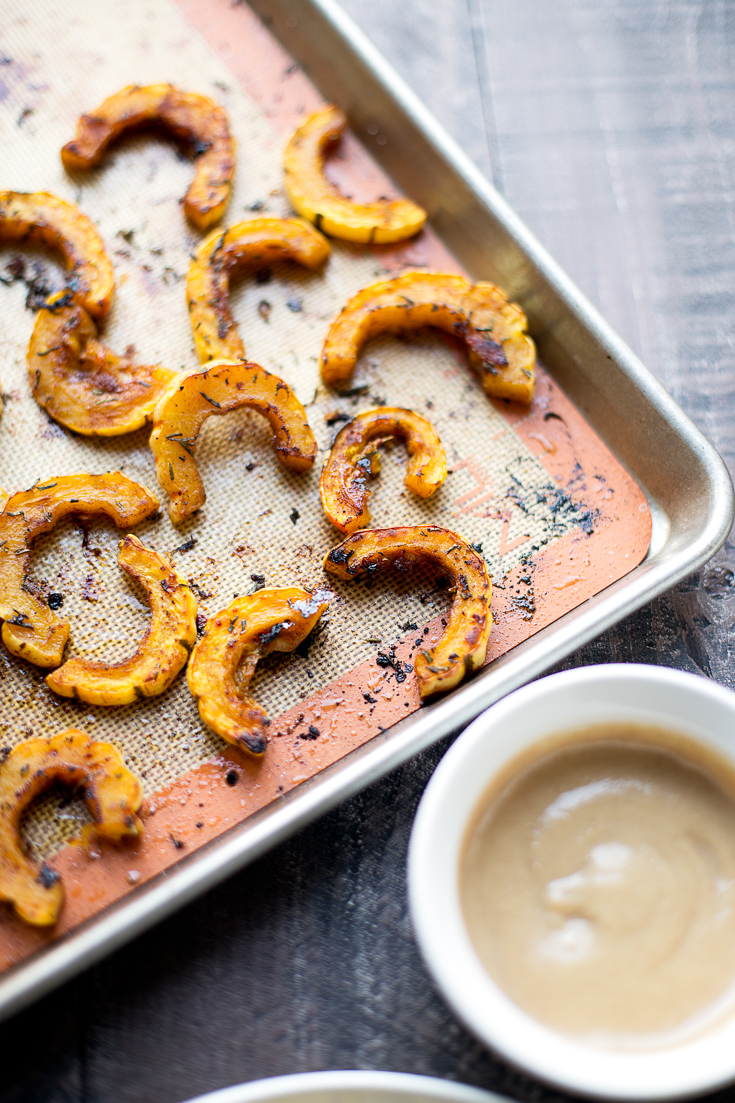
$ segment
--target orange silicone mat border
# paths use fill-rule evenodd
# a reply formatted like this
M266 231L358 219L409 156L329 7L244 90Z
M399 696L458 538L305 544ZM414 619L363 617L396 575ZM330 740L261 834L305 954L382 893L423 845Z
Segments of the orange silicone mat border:
M66 901L59 924L50 932L27 927L8 911L0 916L0 972L21 962L191 854L418 709L421 704L413 672L398 681L395 668L380 666L373 657L272 721L269 749L260 763L228 747L153 796L144 807L146 834L136 846L121 849L95 840L65 847L49 861L65 880ZM642 492L541 367L536 396L530 409L496 403L508 426L499 436L513 427L560 488L589 507L592 531L576 530L530 558L493 587L494 626L487 658L489 663L631 571L647 553L651 530L651 515ZM301 117L324 102L311 84L249 8L222 0L176 0L180 8L280 131L287 134ZM345 157L329 169L334 179L360 200L395 191L357 140L349 135L344 144ZM428 266L461 273L461 268L430 229L408 244L376 249L383 265L398 271L411 266ZM456 499L454 516L475 511L488 496L482 472L469 453L461 461L476 478L477 487ZM410 661L422 632L412 632L395 649L396 660ZM442 631L441 618L434 619L420 645L435 641ZM320 730L319 740L303 738L312 725ZM505 551L523 544L519 536Z

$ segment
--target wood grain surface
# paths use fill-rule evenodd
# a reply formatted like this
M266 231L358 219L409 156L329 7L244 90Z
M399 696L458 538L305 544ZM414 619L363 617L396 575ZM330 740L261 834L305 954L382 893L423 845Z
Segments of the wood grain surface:
M731 468L735 457L735 398L735 5L722 0L342 0L346 8L725 457ZM414 809L446 742L414 760L135 942L1 1027L0 1103L173 1103L225 1085L277 1074L327 1068L391 1069L437 1075L492 1088L524 1101L560 1097L493 1058L460 1027L433 988L413 944L406 908L404 858ZM566 661L563 666L614 661L652 662L698 672L732 687L731 645L735 615L735 558L730 545L708 567Z

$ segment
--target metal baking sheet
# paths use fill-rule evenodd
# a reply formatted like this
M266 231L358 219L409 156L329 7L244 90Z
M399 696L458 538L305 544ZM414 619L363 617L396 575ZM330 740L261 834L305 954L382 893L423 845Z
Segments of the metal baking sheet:
M611 585L595 593L494 659L476 678L447 697L393 724L397 710L389 710L391 726L311 776L290 778L297 785L244 820L217 835L96 915L35 950L0 979L0 1014L7 1015L137 933L307 822L451 730L623 617L705 562L724 541L733 516L732 487L721 460L678 408L573 287L484 180L335 4L302 0L255 0L252 7L323 94L347 109L353 131L367 144L371 155L399 187L428 208L435 237L471 276L498 281L524 307L547 374L550 395L559 386L645 493L653 520L651 547L646 559ZM215 6L179 0L179 6L220 57L227 52L227 26L210 17ZM499 518L501 538L508 546L527 534L511 532ZM229 40L230 68L238 76L237 38Z

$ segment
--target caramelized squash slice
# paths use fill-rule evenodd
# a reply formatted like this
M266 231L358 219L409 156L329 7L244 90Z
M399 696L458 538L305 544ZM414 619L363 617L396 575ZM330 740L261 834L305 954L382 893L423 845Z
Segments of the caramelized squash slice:
M116 436L140 429L152 416L154 407L177 374L165 367L141 365L134 362L132 352L120 358L97 339L97 328L90 314L77 304L58 306L60 299L51 298L47 307L38 313L27 354L27 361L30 385L34 397L53 419L70 429L83 435Z
M196 625L196 602L186 582L177 575L171 563L159 554L147 548L134 536L128 534L121 543L118 562L122 569L145 589L151 609L151 622L133 657L117 664L73 658L45 678L53 692L98 706L119 706L164 693L184 666L197 638Z
M0 243L12 243L47 246L60 252L69 271L67 298L81 304L94 318L101 319L108 313L114 293L114 274L112 264L100 235L93 223L77 206L45 192L27 193L0 191Z
M75 788L83 784L85 801L94 819L97 836L114 841L139 837L143 832L143 825L137 814L142 801L142 788L139 781L126 766L118 750L108 743L94 741L79 729L69 729L54 736L30 739L12 749L0 767L0 899L12 904L21 919L34 926L44 927L56 924L64 899L64 887L58 873L44 863L40 867L26 856L19 830L22 813L35 798L56 782Z
M302 405L287 383L253 362L221 360L215 361L204 371L187 376L178 384L174 384L157 408L150 443L154 456L158 481L170 497L169 514L174 524L179 524L204 504L206 493L195 460L195 444L203 422L210 416L246 407L263 414L273 429L273 444L279 459L290 471L303 472L313 465L317 450L317 445Z
M77 125L76 137L61 149L61 159L68 170L89 169L99 164L111 142L127 129L147 123L162 124L176 137L191 144L198 155L195 176L184 200L184 207L187 217L200 232L204 232L220 220L229 199L231 183L235 168L235 143L230 133L227 116L223 109L208 97L195 93L182 92L168 83L144 86L130 85L105 100L93 113L82 115Z
M310 593L299 587L261 589L253 595L238 598L208 621L204 633L192 653L187 673L190 690L197 699L200 715L205 724L228 742L255 755L265 753L268 721L264 710L248 694L248 688L260 657L275 651L290 652L308 636L327 607L330 595L325 592Z
M54 667L60 665L70 628L69 623L61 619L27 587L26 577L30 556L30 545L33 538L50 530L65 516L103 514L111 518L118 527L133 527L158 512L159 502L148 490L117 472L109 472L102 475L81 474L61 477L36 484L27 491L14 494L6 501L0 515L0 617L4 620L1 639L11 653L42 667Z
M437 433L429 421L411 410L393 407L378 407L358 415L338 433L321 474L320 489L323 508L329 520L342 531L349 534L368 525L370 520L368 479L380 472L380 459L375 448L380 441L396 436L404 439L410 457L404 484L419 497L426 498L434 494L446 479L447 471L445 452Z
M360 204L345 198L324 174L324 157L328 147L339 141L347 124L345 113L333 106L328 106L313 114L297 129L288 142L284 156L285 188L289 199L296 212L327 234L340 239L363 243L390 243L404 240L416 234L422 229L427 217L426 211L411 200L405 199L390 200L382 199L372 204Z
M528 403L532 400L535 382L535 345L526 332L527 319L519 306L508 302L502 291L490 283L471 284L460 276L427 272L409 272L397 278L370 286L357 293L347 304L330 327L322 350L321 375L326 384L338 387L350 381L362 344L380 333L402 333L426 326L435 326L464 339L467 343L470 363L478 371L484 389L492 397Z
M428 525L357 531L328 553L324 562L325 570L345 580L368 575L381 567L391 565L400 571L409 571L417 563L428 560L437 564L450 578L454 596L445 632L434 647L418 653L413 663L422 697L453 688L471 671L482 665L485 659L492 623L490 608L491 584L484 561L462 537L447 529Z
M187 276L187 299L196 350L202 364L219 358L232 359L245 358L245 349L229 309L229 288L231 275L247 265L261 267L279 260L292 260L312 270L321 266L330 254L330 246L326 238L306 222L296 219L261 218L237 224L223 231L215 231L198 246Z

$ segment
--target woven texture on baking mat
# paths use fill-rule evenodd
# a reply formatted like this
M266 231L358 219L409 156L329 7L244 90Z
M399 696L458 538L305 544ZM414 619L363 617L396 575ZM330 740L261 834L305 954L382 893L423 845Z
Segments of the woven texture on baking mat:
M493 405L482 392L457 344L433 333L371 341L363 350L350 396L341 398L320 385L317 364L325 329L347 299L361 287L418 263L460 270L429 231L407 246L377 250L333 242L332 257L319 273L284 264L243 278L233 288L231 305L250 358L287 379L305 405L321 451L312 473L294 477L275 461L265 421L247 412L207 420L196 453L208 498L198 515L176 530L165 513L135 530L144 544L172 556L207 617L257 586L323 583L322 558L340 536L322 516L318 492L319 472L333 436L348 416L379 403L410 407L429 417L443 438L451 474L431 501L418 501L403 487L406 459L403 447L386 448L370 502L374 525L433 523L455 529L480 548L495 579L494 605L497 627L491 651L496 656L631 569L646 552L650 518L640 492L543 372L532 411ZM197 371L184 292L186 268L200 237L187 225L180 202L193 176L192 160L159 133L130 135L112 148L99 170L67 175L58 157L79 116L128 83L168 82L212 96L226 108L238 146L238 171L224 226L259 214L288 215L280 165L285 132L317 95L248 9L220 2L194 8L238 23L244 51L256 44L262 64L246 91L216 49L170 0L36 0L32 6L2 2L0 106L3 140L1 189L46 190L77 203L96 222L116 267L115 303L100 336L117 353L134 344L138 361ZM408 579L332 585L337 594L309 649L263 662L253 689L274 720L259 784L266 803L269 760L307 717L321 718L332 704L331 721L311 724L308 761L297 748L295 771L280 767L271 792L283 792L419 705L411 667L380 659L410 652L423 625L440 617L448 601L433 575L418 572ZM0 250L0 373L5 405L0 431L0 485L11 492L65 473L118 470L158 493L147 431L99 441L73 435L49 420L30 395L24 362L39 293L64 284L50 254ZM0 735L4 745L73 725L119 746L150 797L210 762L238 760L202 723L183 675L163 697L107 711L56 698L44 684L42 672L2 652L0 656ZM119 531L102 520L87 529L67 522L36 543L31 572L42 591L64 594L63 615L71 621L70 653L116 662L132 652L147 623L147 606L116 565ZM50 855L77 833L87 814L79 802L52 795L38 802L24 824L35 855ZM351 137L338 170L341 180L383 179ZM360 689L365 711L335 709L335 684ZM291 107L278 114L278 80L289 81ZM259 806L239 797L242 816Z

